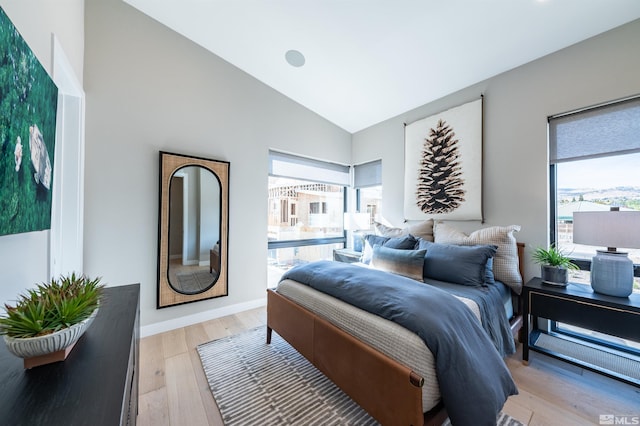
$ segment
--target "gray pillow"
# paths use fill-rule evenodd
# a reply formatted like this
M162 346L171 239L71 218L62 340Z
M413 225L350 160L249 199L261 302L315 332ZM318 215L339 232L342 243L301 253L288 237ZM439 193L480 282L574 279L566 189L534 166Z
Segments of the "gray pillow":
M426 250L411 250L390 248L376 244L373 249L373 253L370 265L376 269L385 271L405 276L419 281L423 281L423 266Z
M377 244L386 247L407 250L414 249L418 240L411 235L396 238L392 238L374 235L375 234L367 234L364 239L364 248L361 260L362 263L369 264L373 254L373 247Z
M418 248L427 250L424 260L423 277L470 286L486 286L492 282L493 271L487 271L492 268L492 260L497 250L497 246L489 245L464 246L458 245L434 243L420 239Z

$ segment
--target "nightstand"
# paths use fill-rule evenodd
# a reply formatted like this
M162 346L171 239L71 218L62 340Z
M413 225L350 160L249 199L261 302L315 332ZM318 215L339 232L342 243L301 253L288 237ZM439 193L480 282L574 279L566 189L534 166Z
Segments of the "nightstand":
M359 262L362 255L362 252L355 251L351 249L334 249L333 254L333 260L345 263L352 263Z
M569 283L565 288L543 284L540 278L534 278L524 285L522 295L523 299L524 327L526 335L523 344L523 364L528 364L530 349L636 385L640 385L640 380L622 375L598 366L593 365L563 353L538 344L539 337L547 338L550 334L537 328L537 317L549 319L622 338L640 342L640 294L634 293L627 298L619 298L595 293L589 285ZM533 327L529 330L530 325L529 316Z

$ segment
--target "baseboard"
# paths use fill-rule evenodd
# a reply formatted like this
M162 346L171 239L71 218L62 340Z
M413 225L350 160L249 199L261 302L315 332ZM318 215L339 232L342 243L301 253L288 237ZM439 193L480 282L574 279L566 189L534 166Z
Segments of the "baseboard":
M141 338L161 333L188 326L202 322L234 314L252 309L261 307L266 305L266 296L265 298L223 307L177 318L140 327L140 332Z

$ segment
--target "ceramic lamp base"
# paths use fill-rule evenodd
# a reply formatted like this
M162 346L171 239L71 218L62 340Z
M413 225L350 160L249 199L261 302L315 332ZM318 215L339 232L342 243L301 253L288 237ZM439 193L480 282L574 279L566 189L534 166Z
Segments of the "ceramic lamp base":
M618 297L627 297L632 293L634 280L633 273L633 262L628 258L627 253L622 252L604 251L598 250L596 256L593 257L591 267L591 285L594 291L603 294Z

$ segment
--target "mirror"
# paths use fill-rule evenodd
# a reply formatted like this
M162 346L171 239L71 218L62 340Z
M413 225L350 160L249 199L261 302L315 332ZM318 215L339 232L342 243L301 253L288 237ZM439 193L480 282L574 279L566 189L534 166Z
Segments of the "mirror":
M160 308L228 295L227 278L228 216L228 186L229 166L228 162L207 159L179 154L160 152L160 194L158 256L158 294L157 307Z

